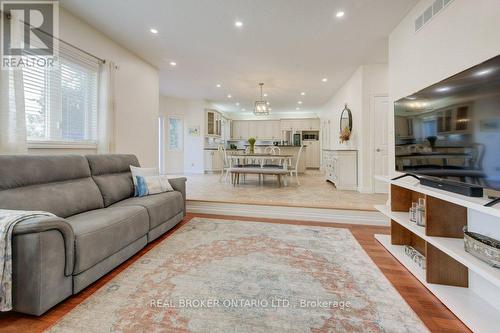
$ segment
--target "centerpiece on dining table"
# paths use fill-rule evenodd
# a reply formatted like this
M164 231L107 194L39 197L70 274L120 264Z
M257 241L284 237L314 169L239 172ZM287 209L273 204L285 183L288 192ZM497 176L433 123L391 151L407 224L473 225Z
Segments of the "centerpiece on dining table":
M252 137L248 139L249 147L249 154L254 154L255 152L255 145L256 139Z

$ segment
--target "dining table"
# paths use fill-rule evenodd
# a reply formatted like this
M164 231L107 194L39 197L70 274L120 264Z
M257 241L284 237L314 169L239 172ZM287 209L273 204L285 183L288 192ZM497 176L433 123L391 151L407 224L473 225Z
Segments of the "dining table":
M286 154L277 154L255 153L236 153L232 154L228 154L227 156L230 168L234 168L238 165L244 165L249 163L259 165L255 168L261 167L260 168L264 169L267 161L275 161L282 166L283 170L287 170L291 165L294 155ZM288 183L286 175L283 182L286 187Z

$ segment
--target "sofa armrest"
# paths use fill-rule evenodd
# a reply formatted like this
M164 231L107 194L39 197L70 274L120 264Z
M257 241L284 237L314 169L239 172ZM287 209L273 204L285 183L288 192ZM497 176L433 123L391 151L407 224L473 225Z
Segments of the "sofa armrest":
M170 184L175 191L179 191L182 194L184 202L184 215L186 215L186 184L187 178L185 177L177 177L179 178L174 178L168 179Z
M13 236L26 234L37 233L54 230L59 231L62 235L64 241L65 261L65 276L71 276L73 272L74 262L74 239L75 239L73 230L70 224L64 218L49 216L41 216L39 217L31 218L20 222L15 225L13 231Z

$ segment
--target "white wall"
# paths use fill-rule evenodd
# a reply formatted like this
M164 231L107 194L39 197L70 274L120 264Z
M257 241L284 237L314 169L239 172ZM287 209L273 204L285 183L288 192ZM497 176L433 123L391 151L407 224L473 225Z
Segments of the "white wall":
M330 120L330 149L354 149L358 150L358 187L361 192L371 192L373 189L373 149L372 130L371 126L372 122L372 100L374 95L388 95L388 67L384 64L376 64L374 65L364 65L359 67L350 78L334 95L322 108L321 116L321 120ZM340 126L340 116L346 103L351 110L353 118L353 127L351 139L348 144L339 144Z
M167 96L160 96L159 101L159 109L160 115L166 116L171 115L183 117L183 130L184 134L183 138L184 146L182 152L174 152L166 150L164 152L165 173L204 173L204 151L205 121L205 109L208 105L202 100L191 100L178 98ZM196 137L188 135L187 130L188 126L199 126L201 131L200 136Z
M113 61L119 66L115 79L116 89L116 99L115 140L117 153L132 153L137 155L141 164L145 166L158 166L158 152L157 128L159 89L159 78L157 69L69 12L60 8L60 38L71 44L101 58ZM39 153L93 153L95 150L45 150L31 149L30 152Z
M500 0L454 0L448 7L443 10L418 32L414 33L414 20L434 1L430 0L421 0L398 25L389 36L389 79L390 105L397 100L495 56L500 54ZM389 166L394 172L394 129L393 117L390 115L389 132Z

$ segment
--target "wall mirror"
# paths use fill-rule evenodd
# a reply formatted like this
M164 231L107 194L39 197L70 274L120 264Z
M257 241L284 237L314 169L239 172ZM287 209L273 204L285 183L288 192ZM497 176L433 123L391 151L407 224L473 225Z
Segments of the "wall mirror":
M351 133L352 131L352 114L350 109L349 109L347 104L345 104L345 106L341 114L340 119L340 130L341 132L347 127Z

